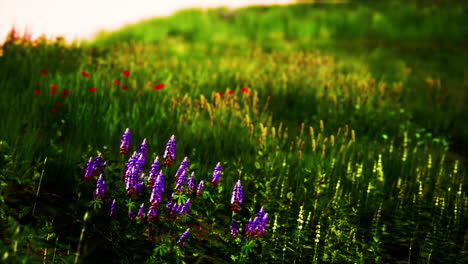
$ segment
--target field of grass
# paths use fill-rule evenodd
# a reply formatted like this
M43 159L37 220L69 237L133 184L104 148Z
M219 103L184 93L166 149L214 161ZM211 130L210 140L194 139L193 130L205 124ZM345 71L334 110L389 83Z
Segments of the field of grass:
M333 5L321 4L245 8L233 11L222 9L182 11L170 17L152 19L108 33L103 32L94 41L69 45L61 40L10 38L1 48L0 55L0 258L2 263L397 263L467 263L468 209L467 187L468 111L468 27L464 26L468 11L468 6L452 2L448 4L410 4L402 2L375 4L365 2ZM149 201L154 189L145 187L139 192L128 187L132 173L124 166L141 167L146 186L155 156L160 158L165 184L161 202ZM188 157L187 177L194 171L196 185L203 180L205 188L197 194L186 182L177 187L176 173L184 157ZM173 134L177 143L173 165L163 165L166 144ZM134 216L142 203L160 210L158 218ZM128 154L121 154L121 139L126 127L131 131L131 142ZM243 202L231 203L234 186L239 179L243 188ZM166 204L186 204L189 198L191 203L187 213L176 213ZM108 194L96 195L97 178L102 173ZM87 181L83 174L90 156L97 168ZM248 229L262 206L267 214L253 230ZM210 184L218 161L223 169L218 184ZM139 162L128 162L135 150L142 157ZM107 165L102 167L96 158L100 153ZM111 204L115 199L116 211L110 216ZM187 238L179 239L188 227L190 232ZM139 144L147 139L147 151Z

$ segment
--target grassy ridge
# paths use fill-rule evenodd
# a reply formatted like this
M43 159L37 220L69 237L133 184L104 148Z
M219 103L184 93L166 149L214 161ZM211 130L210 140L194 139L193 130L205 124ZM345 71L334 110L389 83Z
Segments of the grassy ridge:
M349 4L340 6L316 5L241 9L232 13L225 10L183 11L169 18L149 20L100 37L92 45L70 46L45 40L8 42L2 48L0 71L6 73L0 80L0 111L7 114L0 124L0 193L1 235L6 238L0 245L3 260L13 262L40 260L72 262L79 246L79 259L86 263L103 261L124 262L178 261L195 262L254 262L277 263L294 260L300 262L360 263L419 262L464 263L466 247L463 243L466 223L466 160L455 154L466 147L466 86L460 73L466 72L466 57L460 56L467 29L460 23L449 23L445 18L461 22L466 12L465 6L420 6L401 4L370 5ZM153 223L128 221L126 214L148 199L148 190L140 197L124 197L121 180L123 165L128 158L118 154L121 134L128 126L132 131L132 152L145 137L149 141L148 160L162 156L166 142L173 133L177 136L177 155L174 167L164 168L168 180L164 201L168 199L174 183L172 176L184 155L190 158L190 170L208 184L215 162L222 161L223 171L220 186L207 186L202 198L183 194L180 199L193 198L189 216ZM100 200L91 201L96 182L83 182L81 174L85 160L101 152L109 163L105 176L113 198L118 199L119 213L117 220L108 218L109 205ZM263 205L271 217L265 238L229 237L229 224L232 215L245 228L246 222ZM229 200L236 179L243 180L245 199L241 212L231 215ZM177 248L174 242L187 227L191 227L192 234L184 250ZM153 89L164 82L164 89ZM151 163L145 163L146 173Z

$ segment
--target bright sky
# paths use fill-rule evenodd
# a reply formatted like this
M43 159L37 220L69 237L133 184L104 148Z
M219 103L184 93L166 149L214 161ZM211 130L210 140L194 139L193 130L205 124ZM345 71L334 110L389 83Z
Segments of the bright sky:
M80 38L88 38L98 31L104 29L110 30L118 28L127 23L134 23L146 18L169 15L178 10L191 7L207 8L212 7L227 6L232 8L256 4L285 4L293 0L0 0L0 43L2 43L13 25L21 32L28 27L34 38L44 33L49 36L64 35L67 39Z

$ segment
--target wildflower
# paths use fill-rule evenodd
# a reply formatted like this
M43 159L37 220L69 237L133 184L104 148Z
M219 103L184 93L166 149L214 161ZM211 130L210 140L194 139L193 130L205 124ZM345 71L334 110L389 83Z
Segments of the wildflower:
M144 186L145 180L145 174L142 173L140 177L140 182L137 182L137 183L134 188L135 192L138 194L139 194L143 191L145 184Z
M93 166L93 176L97 176L102 168L103 162L102 155L101 153L94 159Z
M58 107L62 106L63 105L59 102L57 102L56 105Z
M158 220L159 214L158 206L156 205L151 205L148 211L147 216L147 221L149 221L153 222Z
M186 179L187 170L183 170L181 174L177 179L177 182L175 188L176 192L179 192L183 190Z
M234 91L230 90L228 90L228 94L232 95L233 93L234 95Z
M115 199L114 199L110 207L110 216L114 218L116 217L117 208L116 201Z
M96 88L95 87L91 87L87 90L89 90L89 92L95 92L96 90Z
M183 205L182 205L180 210L179 213L182 214L186 215L187 214L191 204L190 198L188 199L187 200Z
M125 187L127 192L126 195L129 195L134 192L137 192L137 187L138 181L137 183L138 175L135 167L131 167L128 171L128 174L125 180Z
M160 204L162 201L162 196L164 192L164 181L165 181L163 172L162 169L159 173L153 186L152 192L150 198L150 203L153 204Z
M98 179L97 182L95 194L95 197L98 199L103 199L107 193L106 185L102 174L101 174Z
M161 83L154 86L155 91L156 90L160 90L164 88L165 86L165 84L163 83Z
M93 178L94 174L94 166L93 159L91 156L86 164L85 164L83 172L84 180L89 181Z
M35 94L39 95L41 93L40 90L35 89L34 92Z
M168 142L167 141L165 152L163 157L164 159L164 165L168 165L170 166L172 165L172 161L175 159L176 145L176 139L174 135L173 134Z
M81 71L81 75L85 77L89 77L91 75L89 73L85 71Z
M57 109L56 108L52 108L51 111L53 113L57 112Z
M243 190L240 179L238 180L234 187L231 199L231 210L234 211L239 212L240 210L240 206L243 202Z
M148 188L152 188L154 184L159 173L160 166L159 161L159 156L157 156L154 161L149 172L149 175L147 185Z
M214 170L211 183L212 183L213 186L216 186L218 183L221 175L222 167L221 169L221 164L222 163L218 162Z
M266 228L268 224L269 220L269 217L267 212L266 214L263 207L262 207L255 218L253 220L249 219L246 225L246 235L250 236L261 237L266 233Z
M123 90L127 90L130 88L126 85L125 85L120 88Z
M203 180L201 180L197 187L196 195L199 196L203 190Z
M112 82L117 85L120 85L122 83L118 80L113 80Z
M128 77L130 75L130 71L129 70L125 70L121 73L123 73L123 75Z
M144 156L144 158L146 158L147 150L148 145L147 142L146 138L145 138L140 145L137 151L138 152L143 154Z
M249 90L251 89L244 87L240 90L244 93L248 93L251 91Z
M239 226L236 220L234 219L233 218L230 224L230 231L231 235L235 238L237 238L239 233Z
M128 214L128 218L131 220L129 221L133 221L137 215L137 213L133 211L129 211Z
M175 175L175 180L178 181L178 180L185 171L185 174L188 167L189 164L188 159L186 156L183 161L181 163Z
M41 70L41 74L45 76L48 75L48 71L45 70Z
M50 88L53 90L57 90L58 87L56 85L52 84L51 83Z
M177 242L177 246L181 249L182 248L186 245L186 239L189 237L190 233L190 228L187 228L186 230L181 236Z
M63 95L66 96L69 94L69 90L68 89L64 89L63 91Z
M189 193L192 193L195 189L195 182L194 175L195 177L195 172L192 172L190 176L187 181L187 185L189 190Z
M219 91L218 93L221 97L222 95L223 97L224 93L223 91Z
M130 129L128 128L127 128L122 136L120 147L120 154L128 154L128 152L130 144L130 137L131 137L130 133Z

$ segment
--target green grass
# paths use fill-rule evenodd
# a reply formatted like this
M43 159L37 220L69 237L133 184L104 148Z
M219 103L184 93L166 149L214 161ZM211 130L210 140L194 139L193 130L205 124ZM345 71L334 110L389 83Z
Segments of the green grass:
M3 46L0 61L0 110L3 114L0 124L0 256L3 262L72 262L76 259L84 263L112 262L121 263L163 262L178 263L281 263L290 261L312 263L466 263L466 163L467 136L466 49L468 32L463 22L468 10L466 6L454 3L442 5L392 3L383 4L353 3L337 5L297 5L285 7L254 7L230 11L224 9L182 11L170 17L152 19L109 33L103 33L90 43L67 45L59 40L9 41ZM148 207L149 190L139 197L125 197L122 179L123 167L129 156L119 155L119 139L127 126L132 132L131 154L145 137L149 144L145 173L156 155L162 156L167 141L173 133L177 138L177 153L174 166L164 168L167 181L164 202L170 196L174 183L173 175L185 155L190 159L190 171L195 171L197 182L203 178L206 189L201 197L182 193L180 200L193 199L188 216L171 219L164 217L164 203L160 222L128 221L127 210L135 210L144 201ZM104 176L112 197L118 201L117 219L108 217L109 205L105 200L92 200L96 181L84 182L82 172L85 161L101 152L109 164ZM250 238L244 234L246 221L255 215L262 205L269 214L270 221L264 238ZM241 178L244 189L244 203L239 213L231 213L229 200L236 180ZM224 171L218 186L209 186L213 168L219 160ZM232 217L239 221L242 230L239 238L231 238L228 227ZM175 245L179 237L190 226L191 234L183 250ZM161 91L152 88L160 82L166 85ZM122 75L123 70L130 70L130 77ZM57 86L56 94L52 94L51 84ZM81 76L80 71L91 73L89 77ZM70 93L63 97L64 88Z

